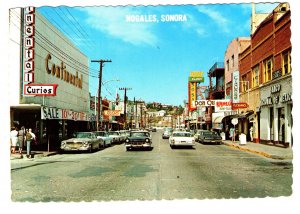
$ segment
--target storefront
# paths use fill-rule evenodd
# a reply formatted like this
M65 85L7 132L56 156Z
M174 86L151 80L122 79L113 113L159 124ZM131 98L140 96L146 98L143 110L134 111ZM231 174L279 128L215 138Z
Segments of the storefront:
M10 111L11 126L30 128L36 133L40 145L45 144L45 141L50 141L53 149L57 148L60 140L69 137L76 131L86 131L90 129L90 121L95 119L93 115L89 113L89 75L88 58L63 34L37 11L32 7L27 8L18 8L10 10L11 21L10 26L10 41L21 41L18 43L10 42L10 52L9 56L11 67L9 68L10 78Z
M270 143L282 145L287 147L292 145L292 126L293 122L292 117L292 79L291 75L280 77L277 81L273 81L272 83L261 88L261 96L260 113L259 111L260 119L260 142L265 143Z

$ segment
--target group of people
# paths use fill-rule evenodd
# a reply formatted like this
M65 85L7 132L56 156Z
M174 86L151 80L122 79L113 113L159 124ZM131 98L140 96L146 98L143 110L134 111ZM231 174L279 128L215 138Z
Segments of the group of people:
M12 129L10 134L11 144L11 153L13 154L18 153L23 157L22 151L23 153L23 148L26 147L26 156L27 158L31 158L31 144L36 141L36 137L31 128L27 129L23 126L18 131L18 128L14 127ZM19 149L18 150L18 151L15 150Z

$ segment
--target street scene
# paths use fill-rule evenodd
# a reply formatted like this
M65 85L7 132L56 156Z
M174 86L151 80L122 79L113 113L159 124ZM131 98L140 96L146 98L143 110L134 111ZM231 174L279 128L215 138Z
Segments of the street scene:
M293 196L294 173L293 156L293 103L291 6L288 2L262 3L179 5L136 6L88 6L84 7L56 6L34 6L9 8L9 96L10 152L11 202L88 202L174 200L192 199L203 200L208 199L275 198Z
M197 143L193 148L188 147L170 148L168 139L162 139L162 129L157 132L151 133L153 142L153 150L137 149L126 152L124 145L119 144L91 153L74 153L58 154L46 157L39 156L30 161L25 161L21 159L15 159L11 161L12 185L12 201L19 201L40 202L63 201L67 202L94 201L155 200L194 199L237 199L241 197L267 197L290 196L292 192L292 178L293 168L290 156L279 160L235 149L225 145L213 145Z

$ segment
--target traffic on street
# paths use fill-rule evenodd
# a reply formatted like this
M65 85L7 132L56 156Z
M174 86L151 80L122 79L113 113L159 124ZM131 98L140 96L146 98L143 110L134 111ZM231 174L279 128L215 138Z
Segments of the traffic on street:
M249 197L270 197L287 196L291 194L292 177L293 169L291 160L279 160L269 159L258 155L236 150L224 145L206 144L197 143L193 146L170 148L169 141L162 138L163 129L156 132L150 132L153 145L153 150L136 149L127 151L124 143L115 145L91 153L83 152L69 152L47 157L37 158L29 160L23 159L16 159L11 162L12 194L12 200L22 202L27 201L31 202L88 201L160 200L165 199L213 199Z

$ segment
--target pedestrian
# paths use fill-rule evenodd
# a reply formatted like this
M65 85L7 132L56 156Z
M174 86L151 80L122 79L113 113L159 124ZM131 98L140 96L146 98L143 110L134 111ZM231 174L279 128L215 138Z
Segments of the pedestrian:
M229 133L230 131L230 137L233 142L235 137L234 134L235 136L235 130L232 126L232 129L231 127Z
M14 154L15 154L16 147L18 142L18 132L16 128L14 127L12 127L12 129L10 133L11 145L11 153Z
M253 142L253 126L251 126L249 130L250 136L250 141Z
M19 151L21 158L23 157L22 152L26 142L25 133L25 128L23 125L20 130L18 132L18 141Z
M27 158L31 158L31 143L36 140L36 137L34 133L33 133L31 128L30 127L26 133L26 144L27 152L26 154Z

